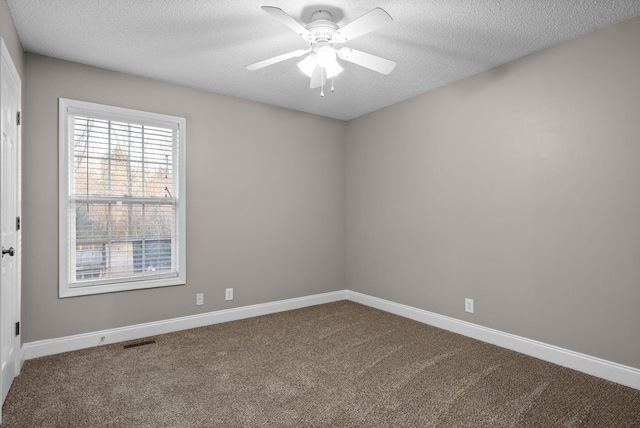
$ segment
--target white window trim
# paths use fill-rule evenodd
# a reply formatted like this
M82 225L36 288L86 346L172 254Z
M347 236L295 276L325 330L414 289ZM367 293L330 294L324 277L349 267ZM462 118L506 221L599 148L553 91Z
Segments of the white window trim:
M59 103L59 297L61 298L170 286L182 285L186 284L186 165L186 122L185 118L68 99L60 98ZM166 278L132 280L91 285L71 286L69 279L69 241L76 232L70 230L69 205L69 153L68 132L69 108L77 109L85 109L89 112L96 112L111 118L129 120L133 117L141 119L146 123L166 124L170 123L172 127L178 126L180 142L176 151L178 171L177 181L178 197L176 215L176 225L177 275Z

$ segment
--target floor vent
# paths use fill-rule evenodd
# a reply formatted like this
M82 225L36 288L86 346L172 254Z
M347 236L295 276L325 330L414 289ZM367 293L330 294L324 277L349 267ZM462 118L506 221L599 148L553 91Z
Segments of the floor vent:
M124 349L127 349L141 346L150 344L154 344L157 342L154 340L147 340L149 341L145 341L134 343L128 344L123 346Z

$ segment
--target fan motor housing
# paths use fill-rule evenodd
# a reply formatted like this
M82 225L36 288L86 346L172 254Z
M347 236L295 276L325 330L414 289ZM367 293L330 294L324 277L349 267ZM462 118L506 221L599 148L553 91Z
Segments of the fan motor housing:
M333 33L339 28L337 24L332 21L333 17L330 12L323 10L318 10L311 15L312 20L306 27L313 37L310 43L312 45L318 42L323 41L329 42L332 38Z

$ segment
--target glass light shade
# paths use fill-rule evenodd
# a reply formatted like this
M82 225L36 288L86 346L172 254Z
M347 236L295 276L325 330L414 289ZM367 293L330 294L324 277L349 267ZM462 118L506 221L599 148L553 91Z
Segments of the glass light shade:
M343 71L343 69L334 59L334 61L325 67L326 72L326 76L327 78L331 78L338 75L339 73Z
M322 46L317 52L317 63L324 68L328 68L331 64L335 64L336 60L336 54L333 48L329 46Z
M317 64L316 63L316 59L313 55L309 55L304 59L297 64L297 66L301 69L304 74L311 78L313 74L313 72Z

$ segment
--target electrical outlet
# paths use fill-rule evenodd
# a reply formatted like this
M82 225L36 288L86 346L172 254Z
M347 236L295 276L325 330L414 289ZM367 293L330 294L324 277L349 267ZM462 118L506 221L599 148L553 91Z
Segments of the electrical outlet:
M465 298L465 311L469 313L474 313L474 303L473 299L471 299Z
M228 300L233 300L233 288L227 288L226 291L225 296L225 300L230 301Z
M203 293L199 293L197 294L196 295L196 305L203 305L204 303L204 295Z

